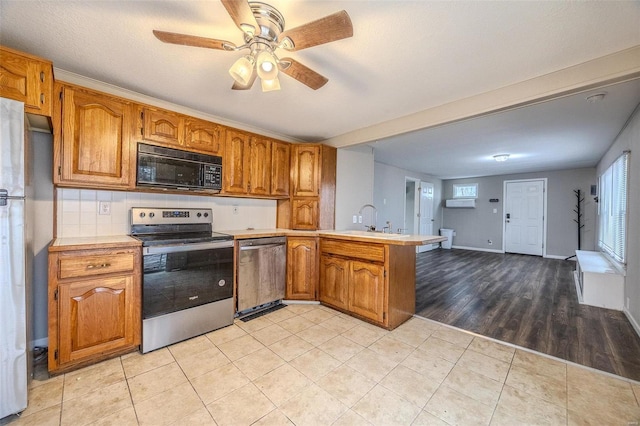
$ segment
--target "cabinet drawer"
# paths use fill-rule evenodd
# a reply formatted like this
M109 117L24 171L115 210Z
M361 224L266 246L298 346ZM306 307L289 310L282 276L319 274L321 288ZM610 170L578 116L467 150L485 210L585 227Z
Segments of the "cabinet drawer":
M122 272L133 272L135 263L135 256L133 252L127 253L86 255L67 257L60 257L59 262L59 278L62 279L115 273Z
M385 259L384 252L384 245L378 244L370 244L355 242L345 242L337 240L331 240L323 239L321 245L321 249L323 253L332 254L352 258L368 260L383 263Z

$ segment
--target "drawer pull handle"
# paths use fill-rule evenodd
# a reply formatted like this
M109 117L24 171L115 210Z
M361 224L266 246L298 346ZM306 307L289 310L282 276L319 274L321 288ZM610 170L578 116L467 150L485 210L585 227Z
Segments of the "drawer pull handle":
M40 81L43 82L45 81L45 74L42 70L40 74Z
M86 269L96 269L107 268L111 266L111 264L109 263L105 263L101 264L89 264Z
M44 104L45 102L45 95L42 93L41 92L40 98L41 104Z

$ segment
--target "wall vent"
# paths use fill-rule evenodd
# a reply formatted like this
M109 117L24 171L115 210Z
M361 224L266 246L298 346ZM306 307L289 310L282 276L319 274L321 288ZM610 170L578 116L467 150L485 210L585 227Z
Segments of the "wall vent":
M445 206L448 208L475 208L476 204L476 199L447 199L446 202Z

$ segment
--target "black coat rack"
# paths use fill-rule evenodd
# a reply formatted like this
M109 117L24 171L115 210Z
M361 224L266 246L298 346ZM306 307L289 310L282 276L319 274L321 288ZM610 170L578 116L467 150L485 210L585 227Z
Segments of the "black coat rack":
M585 198L584 197L580 189L574 190L576 197L577 201L574 210L576 214L576 219L573 221L577 223L578 241L578 250L582 249L581 248L581 235L582 231L581 231L584 226L583 219L582 220L583 214L581 210L581 206ZM565 260L568 260L576 256L574 255L566 258Z

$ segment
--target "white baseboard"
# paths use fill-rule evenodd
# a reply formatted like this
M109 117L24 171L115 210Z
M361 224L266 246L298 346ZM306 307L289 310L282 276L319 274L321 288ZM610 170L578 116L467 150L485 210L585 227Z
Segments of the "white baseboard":
M565 260L565 259L575 261L577 260L575 256L575 255L570 259L566 259L570 256L552 255L545 255L544 258L556 259Z
M504 251L503 250L495 249L489 249L473 247L460 246L452 245L453 250L454 249L459 249L475 251L487 252L496 253L504 253Z
M639 337L640 335L640 325L636 320L625 307L623 311L634 329L638 335Z

